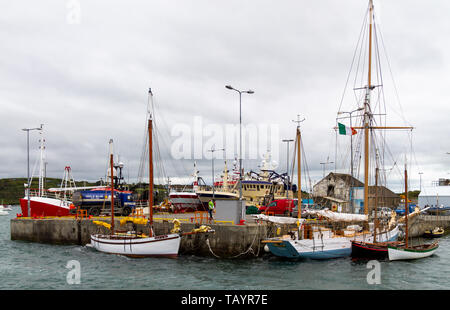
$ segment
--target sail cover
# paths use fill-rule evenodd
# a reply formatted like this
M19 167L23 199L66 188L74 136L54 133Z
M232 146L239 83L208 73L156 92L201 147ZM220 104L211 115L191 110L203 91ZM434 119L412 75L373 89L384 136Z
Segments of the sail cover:
M341 213L335 212L328 210L305 210L306 215L307 214L314 215L323 217L331 221L336 222L345 222L364 221L368 221L368 216L366 215L347 213Z
M299 220L298 218L286 217L269 216L262 214L253 215L253 217L257 219L271 222L279 224L297 224ZM305 220L306 219L300 219L300 224L302 224Z

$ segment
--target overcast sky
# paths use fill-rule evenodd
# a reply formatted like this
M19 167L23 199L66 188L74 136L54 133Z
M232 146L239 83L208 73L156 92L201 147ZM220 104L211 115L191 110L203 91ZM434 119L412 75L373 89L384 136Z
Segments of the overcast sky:
M265 125L278 130L279 142L274 146L279 172L284 172L286 165L286 145L281 139L294 139L296 124L291 121L299 114L306 120L301 124L303 143L312 182L318 181L323 173L321 162L342 161L345 155L336 155L336 135L333 129L368 4L366 0L268 1L261 0L219 1L204 0L124 1L76 0L2 1L0 20L1 55L0 60L0 178L26 176L26 134L21 128L44 126L47 149L47 176L62 177L65 166L71 165L75 179L96 180L105 175L109 139L113 139L116 153L126 165L125 177L133 181L137 176L145 126L148 87L152 88L161 134L160 146L167 175L175 180L189 176L193 169L194 158L173 160L171 149L177 138L172 136L174 128L194 127L195 120L221 128L239 123L239 96L224 87L228 84L243 90L253 89L255 93L242 96L242 124ZM387 125L413 125L413 165L409 174L412 188L419 189L419 172L423 172L422 185L428 185L440 178L450 178L449 101L448 88L450 84L449 1L375 0L376 17L391 67L382 67L386 92ZM404 163L402 147L410 145L401 133L392 133L390 152L399 171ZM211 174L211 160L204 157L196 160L201 174L208 181ZM30 132L30 154L32 167L37 155L38 133ZM349 164L326 165L326 171L349 172ZM340 109L344 111L357 107L352 92ZM401 181L401 176L392 174L389 185L396 191ZM244 161L244 168L256 170L260 159ZM216 159L216 170L223 169L223 160ZM398 98L392 91L392 77L398 91ZM338 137L342 152L342 137Z

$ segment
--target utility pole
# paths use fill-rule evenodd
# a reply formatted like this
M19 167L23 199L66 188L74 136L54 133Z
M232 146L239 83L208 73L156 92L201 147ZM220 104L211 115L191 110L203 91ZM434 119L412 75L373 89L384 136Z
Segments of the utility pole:
M422 188L422 176L423 172L419 172L420 181L419 179L420 184L419 182L420 185L419 186L421 192Z
M213 202L215 202L215 196L214 173L214 152L219 151L223 151L226 149L215 149L215 144L207 151L212 153L212 186L213 198Z
M30 178L29 159L29 131L35 130L39 130L42 131L43 127L43 123L42 125L41 123L40 128L28 128L22 129L22 130L27 132L27 216L30 217L31 217L30 210L30 186L31 186L30 182Z
M289 196L290 183L289 176L289 143L295 141L292 139L283 139L282 142L286 142L287 144L287 173L286 171L287 184L286 197L288 200Z

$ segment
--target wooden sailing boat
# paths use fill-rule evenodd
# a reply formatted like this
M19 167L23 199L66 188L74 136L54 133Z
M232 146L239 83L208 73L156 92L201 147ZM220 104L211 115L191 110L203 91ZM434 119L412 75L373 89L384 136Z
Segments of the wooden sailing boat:
M399 230L397 225L390 227L383 231L378 232L376 224L373 235L369 232L364 232L357 234L343 236L331 229L324 229L320 227L309 227L305 224L303 231L299 229L295 240L283 240L281 244L277 243L268 244L269 248L275 255L289 257L305 257L313 259L318 259L335 258L349 256L352 251L352 243L367 246L377 254L380 246L385 250L387 244L397 240ZM355 128L364 130L364 151L365 155L364 166L364 213L368 219L368 207L369 203L368 194L369 190L368 186L369 180L369 130L376 129L387 129L400 128L404 129L404 127L375 127L371 125L371 120L370 93L374 87L371 80L372 42L373 4L370 0L369 5L370 15L369 38L369 57L368 82L364 104L364 107L357 110L364 110L364 126ZM300 131L298 126L297 130L298 154L298 175L301 176L300 161ZM301 197L299 197L299 209L298 214L301 215ZM299 192L301 188L299 179ZM384 251L383 256L388 255Z
M378 202L378 168L376 168L375 179L375 202L374 211L375 209L374 218L374 223L373 240L372 242L352 240L351 256L354 258L386 259L388 256L388 245L397 245L401 243L399 241L395 241L377 242L378 222L377 214Z
M364 110L363 126L359 127L352 127L351 129L358 129L362 130L364 141L364 214L368 216L369 212L369 144L370 131L374 130L399 129L412 129L412 127L373 126L372 123L373 114L371 106L371 93L376 86L372 83L372 59L374 23L374 12L373 1L369 0L369 10L368 55L367 86L359 89L365 89L364 106L359 108L353 112ZM376 168L375 185L375 208L374 229L372 237L364 240L352 240L352 256L357 257L387 258L387 245L392 244L397 244L398 229L397 225L384 228L384 232L379 231L379 222L377 218L378 182L378 168ZM353 164L351 161L351 171L353 171Z
M351 256L351 240L357 240L361 241L365 240L371 242L373 237L370 233L361 233L349 235L340 234L338 230L326 227L324 225L312 224L307 224L304 219L301 219L301 136L300 127L298 124L296 133L298 180L298 230L294 233L294 237L289 239L275 238L264 240L272 254L280 257L291 258L306 258L318 260L346 257ZM398 234L398 226L391 231L381 232L379 238L384 241L388 241L392 239L396 239ZM351 222L357 215L351 214L340 214L339 219L336 215L336 220L344 222ZM362 219L368 219L363 215L358 216Z
M432 255L438 249L438 244L434 243L430 245L420 245L412 247L408 245L408 221L407 188L407 173L405 168L405 190L406 194L405 203L406 215L405 213L406 229L406 234L405 243L395 242L377 242L376 238L377 228L377 219L375 218L374 242L364 242L352 241L352 257L379 258L389 258L390 260L405 259L411 259L425 257ZM367 112L371 110L369 105L370 97L370 91L373 87L371 83L371 64L372 42L373 7L373 2L370 0L369 5L370 12L369 39L369 60L368 83L365 106L365 117L364 126L358 129L364 129L365 139L365 158L364 207L366 215L368 210L368 175L369 159L367 155L369 150L368 141L368 133L369 129L413 129L410 127L376 127L370 126L370 118ZM375 209L375 216L377 215L376 207ZM376 182L377 180L377 172L376 174Z
M389 260L406 260L423 258L428 257L434 254L439 247L438 242L434 242L431 244L423 244L412 246L409 245L408 240L408 205L408 198L407 175L407 170L405 164L405 244L400 246L392 245L388 245L388 256Z
M112 254L118 254L133 257L175 257L178 255L181 238L180 234L176 233L155 236L153 232L153 169L152 144L152 116L150 112L148 122L149 168L149 198L148 202L149 208L149 218L147 223L149 226L149 235L139 234L132 232L121 233L115 232L114 225L114 197L113 160L112 139L110 144L111 195L111 215L110 234L97 234L91 235L91 245L99 251ZM148 95L152 95L151 90Z

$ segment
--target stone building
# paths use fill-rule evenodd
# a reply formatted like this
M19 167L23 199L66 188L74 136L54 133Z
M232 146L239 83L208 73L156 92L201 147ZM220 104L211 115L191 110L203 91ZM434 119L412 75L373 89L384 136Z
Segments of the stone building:
M363 213L364 207L364 183L353 177L347 174L337 173L330 172L328 175L313 186L313 195L316 203L329 208L343 212ZM378 207L386 207L393 208L397 207L400 202L400 197L384 186L378 186ZM375 204L375 196L376 186L369 186L369 209L373 208ZM353 207L351 204L351 199L353 202Z
M335 206L343 212L350 212L350 189L353 187L363 187L364 185L361 181L347 174L335 173L332 172L313 186L313 196L316 203L327 207L331 209Z

